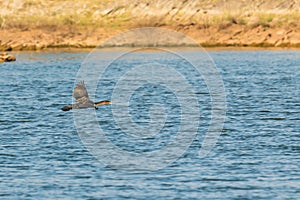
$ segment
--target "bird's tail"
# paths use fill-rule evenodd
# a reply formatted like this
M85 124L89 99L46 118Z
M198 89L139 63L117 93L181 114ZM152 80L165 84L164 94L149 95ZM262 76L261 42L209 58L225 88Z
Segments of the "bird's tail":
M112 102L107 100L104 101L96 102L94 104L95 107L109 104L112 104Z
M72 105L68 105L63 107L60 109L63 111L68 111L72 109L73 108Z

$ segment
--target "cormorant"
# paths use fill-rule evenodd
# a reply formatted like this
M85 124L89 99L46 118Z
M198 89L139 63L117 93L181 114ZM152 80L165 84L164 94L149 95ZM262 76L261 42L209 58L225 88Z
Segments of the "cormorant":
M93 107L98 110L97 106L111 104L111 101L106 101L108 100L98 102L94 102L89 98L87 90L85 86L84 81L80 81L76 86L73 92L73 96L76 100L77 103L75 104L65 106L61 108L61 110L66 111L68 111L72 109L78 109L89 108Z

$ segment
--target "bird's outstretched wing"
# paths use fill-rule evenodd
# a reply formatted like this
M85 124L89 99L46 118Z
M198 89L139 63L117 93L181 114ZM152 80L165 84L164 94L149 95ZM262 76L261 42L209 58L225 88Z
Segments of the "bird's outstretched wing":
M76 100L77 102L80 98L81 99L84 97L85 100L86 98L89 99L87 90L85 86L84 81L82 81L78 83L75 88L73 92L73 96Z
M73 96L76 100L77 103L75 104L65 106L61 108L64 111L68 111L72 109L90 108L93 107L97 109L98 109L97 106L105 105L107 104L111 104L111 102L109 101L102 101L94 103L94 102L89 99L87 90L85 86L84 81L80 81L76 86L73 92Z

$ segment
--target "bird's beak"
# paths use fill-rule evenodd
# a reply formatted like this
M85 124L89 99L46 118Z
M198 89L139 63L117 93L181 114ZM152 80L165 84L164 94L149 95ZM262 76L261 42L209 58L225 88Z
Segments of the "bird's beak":
M95 103L95 106L99 106L103 105L112 104L112 102L108 101L103 101Z

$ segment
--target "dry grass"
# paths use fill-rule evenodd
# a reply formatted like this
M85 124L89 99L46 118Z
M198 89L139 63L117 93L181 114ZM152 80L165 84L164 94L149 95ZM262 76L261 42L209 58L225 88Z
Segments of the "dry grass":
M233 8L229 2L221 4L224 1L218 0L201 0L197 2L190 0L186 1L174 0L164 4L161 0L148 0L132 1L130 4L123 0L55 0L2 0L0 3L0 26L2 29L17 28L22 29L31 28L56 27L65 26L74 28L91 26L96 27L103 27L118 28L124 26L132 26L136 27L149 26L158 26L199 25L205 27L218 25L220 29L225 29L232 24L269 27L292 26L299 26L300 14L299 9L280 11L268 10L264 11L260 9L254 11L255 4L248 6L246 3L243 8L232 13ZM280 3L279 0L272 0L276 3Z

